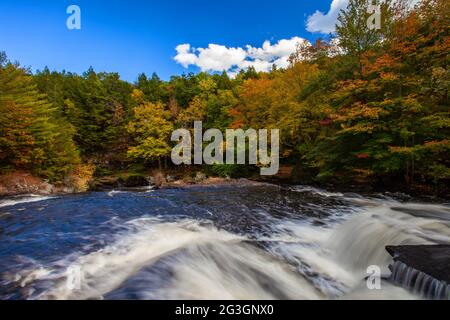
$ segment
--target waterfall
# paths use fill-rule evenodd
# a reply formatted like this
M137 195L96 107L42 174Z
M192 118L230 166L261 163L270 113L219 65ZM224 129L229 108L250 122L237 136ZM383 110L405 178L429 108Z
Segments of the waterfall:
M388 201L374 203L372 206L367 207L361 212L336 228L326 244L329 250L340 263L353 272L365 274L367 267L373 265L379 266L386 275L390 272L388 268L393 259L386 250L386 246L407 245L421 245L450 244L450 224L448 220L450 213L448 207L438 205L407 203L402 204Z
M395 283L413 291L413 293L421 296L427 299L440 300L450 300L450 285L443 281L440 281L424 273L406 265L402 261L397 261L391 266L392 272L390 280Z

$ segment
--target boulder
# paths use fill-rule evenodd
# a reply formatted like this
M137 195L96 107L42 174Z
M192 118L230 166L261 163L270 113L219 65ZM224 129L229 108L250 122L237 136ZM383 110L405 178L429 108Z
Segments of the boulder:
M145 176L141 175L131 175L129 176L124 178L120 178L118 182L121 187L132 188L141 187L145 187L150 185L150 181Z
M110 177L103 177L92 180L89 185L89 190L94 191L111 190L109 189L120 188L119 179L120 178L108 176Z
M47 195L53 194L55 191L55 187L47 182L44 182L40 184L38 188L39 188L37 192L40 194Z
M42 179L25 172L12 172L5 175L0 176L0 196L5 196L25 194L40 194L47 195L55 193L55 187L48 182Z
M386 249L394 259L394 261L399 261L410 267L425 273L439 280L450 284L450 245L418 245L416 246L388 246Z
M395 283L419 295L428 299L439 300L450 300L450 245L418 245L416 246L390 246L385 249L390 253L394 260L394 264L390 266L392 273L390 280Z

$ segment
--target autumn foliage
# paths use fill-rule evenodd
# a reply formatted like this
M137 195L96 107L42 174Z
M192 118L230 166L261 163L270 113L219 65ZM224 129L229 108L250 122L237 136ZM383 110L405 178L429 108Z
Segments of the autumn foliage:
M384 1L382 7L382 26L380 30L367 30L367 0L351 0L347 9L341 12L335 35L326 40L319 40L312 45L305 42L298 44L298 50L290 57L291 67L266 73L250 68L231 78L224 72L220 74L199 73L172 77L169 81L163 81L155 74L151 77L142 74L134 84L123 81L117 73L97 73L91 69L82 75L44 70L34 74L0 57L0 168L27 170L58 180L80 170L81 162L99 166L128 167L138 164L148 167L159 165L170 157L171 148L170 133L177 128L192 128L194 121L203 121L204 130L215 128L222 130L229 128L280 129L282 162L296 167L295 174L300 182L367 183L387 186L391 184L445 186L450 182L450 124L448 95L450 87L450 77L448 67L450 44L449 36L450 2L445 0L424 0L413 9L402 1Z

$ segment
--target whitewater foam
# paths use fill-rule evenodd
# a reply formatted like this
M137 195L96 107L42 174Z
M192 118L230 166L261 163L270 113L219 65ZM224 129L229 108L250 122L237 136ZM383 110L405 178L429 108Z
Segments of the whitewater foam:
M0 208L9 207L15 206L21 204L37 202L43 201L51 199L55 199L53 198L55 197L34 195L30 195L24 196L17 198L13 199L9 199L2 201L0 201Z
M115 216L102 224L102 228L111 227L114 232L106 246L91 252L76 252L60 259L43 265L36 262L11 279L27 290L26 298L33 299L242 299L408 299L420 298L416 294L384 281L380 291L370 291L365 282L367 267L374 265L379 266L385 275L390 273L388 267L392 260L385 249L387 245L450 244L450 208L444 205L404 203L390 199L369 198L336 194L323 195L323 190L310 189L304 192L317 193L322 197L337 197L349 203L348 208L342 211L340 206L330 208L330 215L324 218L325 224L316 224L314 216L295 219L293 214L283 218L267 217L268 213L263 210L258 212L267 222L268 233L265 228L256 232L239 234L216 227L215 217L221 214L187 203L183 209L205 211L212 220L173 217L171 222L163 214L156 217L145 216L125 222ZM68 288L68 270L78 267L80 271L81 285L79 289ZM177 208L178 203L166 198L156 198L160 201L170 202L170 208Z

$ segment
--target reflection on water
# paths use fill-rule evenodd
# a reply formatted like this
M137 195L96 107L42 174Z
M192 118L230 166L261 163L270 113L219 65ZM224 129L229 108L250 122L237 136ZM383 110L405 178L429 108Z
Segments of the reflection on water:
M369 265L379 265L386 274L391 260L385 249L385 245L414 244L450 244L450 207L445 204L428 204L400 201L384 195L363 196L355 194L340 194L303 186L281 187L270 185L238 185L214 187L197 187L184 189L128 191L97 193L50 198L7 199L0 202L0 298L5 299L336 299L405 299L420 298L384 281L381 291L369 291L365 285L366 270ZM79 270L79 288L68 286L69 270Z

